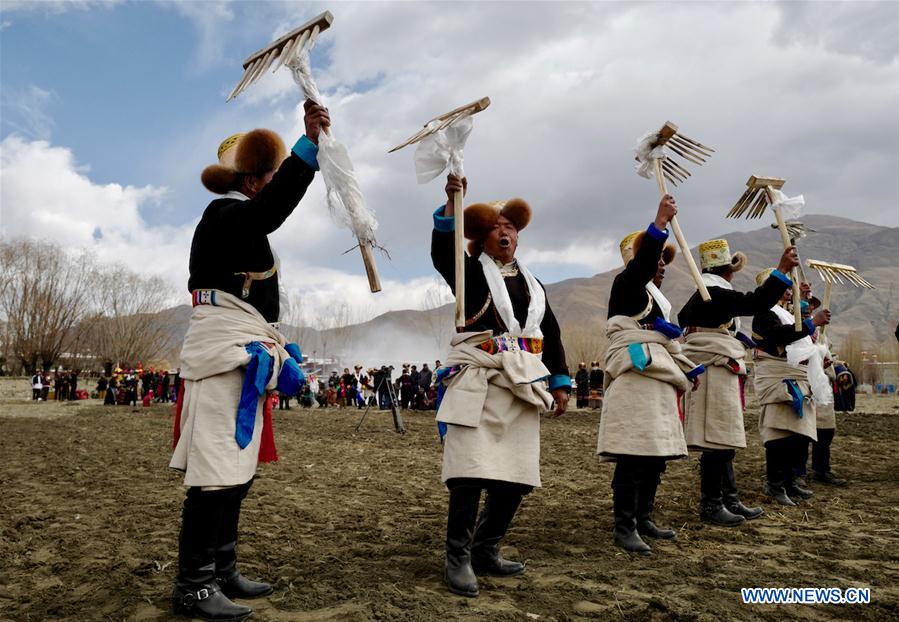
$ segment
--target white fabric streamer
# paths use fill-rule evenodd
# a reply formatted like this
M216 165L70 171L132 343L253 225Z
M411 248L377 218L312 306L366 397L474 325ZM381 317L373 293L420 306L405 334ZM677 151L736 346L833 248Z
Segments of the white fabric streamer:
M518 260L518 270L524 275L530 295L526 324L523 330L515 316L510 297L501 273L494 260L485 253L481 253L479 260L483 268L485 277L494 303L511 337L520 337L543 338L543 334L540 328L545 312L546 300L543 288L529 270Z
M775 200L771 208L779 208L784 220L797 220L801 218L802 214L802 210L805 204L804 195L800 195L793 197L788 197L781 191L777 189L771 189Z
M317 161L327 190L327 204L333 221L339 226L352 230L361 243L374 242L378 225L374 212L367 207L356 177L353 166L346 147L334 138L332 133L322 131L319 137ZM323 100L312 75L308 50L304 49L297 56L285 64L291 71L294 79L306 98L322 106Z
M636 170L638 175L651 180L655 174L655 169L654 160L666 158L666 156L663 146L652 147L652 145L658 138L658 132L650 131L639 138L635 150L635 155L638 161L636 165Z
M790 365L797 366L803 361L807 361L807 375L814 399L818 404L827 405L833 403L833 392L831 384L824 370L824 360L828 355L828 349L823 345L814 343L809 335L786 346L787 361ZM794 315L779 305L775 305L772 309L784 325L795 324Z
M458 118L449 126L426 137L419 142L415 152L414 161L418 183L423 184L433 180L448 168L450 173L460 179L464 177L463 162L463 148L473 127L473 121L470 115L466 114ZM429 125L436 125L441 122L435 120Z
M651 281L646 284L645 288L658 305L666 321L670 321L670 314L672 307L670 302L656 285Z

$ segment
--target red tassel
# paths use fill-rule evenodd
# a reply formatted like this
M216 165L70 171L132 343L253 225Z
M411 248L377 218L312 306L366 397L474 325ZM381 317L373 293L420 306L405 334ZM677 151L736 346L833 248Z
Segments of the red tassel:
M739 378L740 391L741 403L741 412L745 413L745 389L746 375L740 375Z
M179 382L177 398L175 406L175 412L173 432L172 450L176 447L180 437L181 429L181 416L183 404L184 386L184 380L180 378Z
M266 396L263 406L263 426L258 461L264 463L276 462L279 459L277 453L275 445L272 421L272 413L274 401L277 397L273 394Z
M680 422L683 424L685 420L684 408L684 404L685 392L677 390L677 396L678 414Z

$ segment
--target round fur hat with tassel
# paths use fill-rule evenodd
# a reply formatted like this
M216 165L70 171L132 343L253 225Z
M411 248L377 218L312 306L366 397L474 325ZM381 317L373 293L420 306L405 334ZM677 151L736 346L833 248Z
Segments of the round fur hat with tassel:
M488 203L477 203L464 208L464 237L469 240L468 248L469 254L474 258L482 252L482 242L497 223L500 216L506 217L519 232L527 227L531 219L532 211L528 203L520 198L515 198L505 201L496 201Z
M201 174L201 181L206 188L216 194L224 194L239 187L242 175L263 175L279 168L287 156L287 150L283 141L277 133L267 129L256 129L249 132L232 135L223 141L218 150L218 163L206 167Z

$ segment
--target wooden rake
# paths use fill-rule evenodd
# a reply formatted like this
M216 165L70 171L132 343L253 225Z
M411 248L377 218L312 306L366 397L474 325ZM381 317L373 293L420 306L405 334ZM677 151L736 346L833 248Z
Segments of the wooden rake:
M464 216L463 193L460 189L454 197L454 245L455 267L455 325L458 331L464 329L466 320L465 313L465 271ZM423 128L403 143L389 150L388 153L392 153L405 147L419 142L423 139L437 132L445 129L461 118L475 114L486 109L491 103L489 97L485 97L450 111L432 119L425 124Z
M785 183L785 179L769 177L763 177L752 175L746 183L747 188L727 215L726 218L739 218L743 216L750 219L760 218L769 205L774 205L776 201L773 190L781 190ZM794 324L797 331L801 330L801 315L800 292L798 272L795 268L791 272L791 277L793 281ZM788 228L779 207L772 208L785 250L793 245Z
M853 266L826 262L818 260L813 260L809 259L806 263L809 268L816 270L819 276L825 282L825 289L822 302L822 309L829 310L832 287L835 283L843 284L846 283L853 286L868 289L875 289L875 286L861 276ZM821 336L823 337L826 329L826 325L821 328Z
M687 161L700 166L705 163L715 150L678 133L678 127L670 122L666 122L662 127L651 144L651 148L663 147ZM685 166L666 153L664 158L654 158L655 176L661 197L668 194L666 179L676 186L692 176ZM691 275L703 301L707 301L711 299L676 216L671 219L672 229L682 254L686 261Z
M333 15L327 11L318 16L249 56L243 63L245 73L229 95L226 101L230 101L244 91L251 85L259 80L264 73L272 64L276 63L272 73L276 71L290 58L297 55L304 47L311 49L320 33L330 27L333 21Z
M276 40L248 57L243 64L245 73L229 95L226 101L230 101L260 79L267 69L274 63L272 74L291 59L296 57L304 50L312 50L320 33L330 27L334 18L328 10L320 15ZM371 292L376 293L381 291L380 280L373 252L374 240L357 238ZM322 130L330 135L330 128L326 126Z

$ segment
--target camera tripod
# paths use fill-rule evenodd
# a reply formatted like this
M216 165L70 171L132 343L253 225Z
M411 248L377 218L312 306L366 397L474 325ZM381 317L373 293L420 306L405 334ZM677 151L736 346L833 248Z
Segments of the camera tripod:
M392 413L395 429L397 433L406 434L406 428L403 421L401 413L401 409L398 404L398 400L392 383L388 379L388 375L384 374L378 384L374 389L374 396L376 401L379 402L379 395L381 387L386 384L387 393L390 400L390 409ZM361 418L355 427L355 432L359 431L371 407L370 399Z

